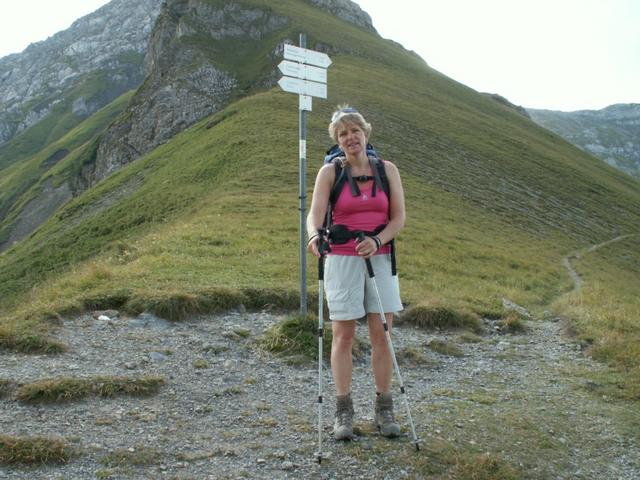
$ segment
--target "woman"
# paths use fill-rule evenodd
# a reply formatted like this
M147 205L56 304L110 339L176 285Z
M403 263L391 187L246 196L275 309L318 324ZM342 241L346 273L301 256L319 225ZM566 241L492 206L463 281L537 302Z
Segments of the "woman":
M362 241L352 238L341 244L332 243L330 252L327 256L325 270L325 287L333 334L331 357L332 373L336 389L337 403L334 437L339 440L353 439L353 406L351 398L352 374L352 349L356 328L356 320L366 314L372 350L371 359L376 389L375 424L384 436L394 437L400 434L400 428L394 418L392 397L390 391L393 365L374 290L367 273L364 259L371 260L390 332L394 313L402 309L397 276L392 275L389 243L404 226L405 216L404 196L399 173L394 164L384 161L391 199L377 184L375 159L368 159L366 148L372 127L356 109L344 105L334 112L328 131L345 155L341 163L357 184L356 196L349 181L345 182L332 209L332 224L346 226L349 232L369 232ZM323 166L317 174L307 226L310 235L308 248L315 256L320 257L319 246L320 234L327 210L331 191L336 179L336 166L332 163Z

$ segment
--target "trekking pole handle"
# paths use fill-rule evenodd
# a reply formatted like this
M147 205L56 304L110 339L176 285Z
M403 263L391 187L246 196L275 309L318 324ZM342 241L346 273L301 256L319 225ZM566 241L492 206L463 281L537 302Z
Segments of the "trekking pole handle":
M324 280L324 259L327 253L331 252L331 249L326 229L318 229L318 235L317 248L319 253L318 264L318 275L319 280Z
M365 262L369 277L373 279L375 275L373 269L372 264L369 258L365 258ZM357 239L358 243L364 241L365 237L365 236L364 232L358 232L357 235Z

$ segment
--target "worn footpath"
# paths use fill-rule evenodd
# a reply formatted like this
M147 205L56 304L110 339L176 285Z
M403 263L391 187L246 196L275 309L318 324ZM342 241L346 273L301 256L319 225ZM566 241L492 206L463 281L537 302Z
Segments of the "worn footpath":
M562 323L553 318L528 321L528 331L518 335L501 334L492 321L484 320L488 333L475 343L465 343L457 332L427 332L408 325L396 325L393 334L418 433L424 447L416 453L408 436L395 440L382 439L370 426L373 416L374 389L367 357L355 360L353 393L359 436L351 443L335 443L331 438L334 405L329 368L325 368L324 438L322 465L317 464L317 366L313 362L297 365L259 349L257 342L267 328L281 320L276 313L235 311L220 315L204 316L183 322L169 322L145 313L137 317L97 314L65 319L54 334L71 348L58 357L0 352L0 378L21 384L44 378L113 375L137 378L146 375L161 375L166 382L157 395L141 398L126 397L98 398L53 405L25 405L9 394L0 400L0 432L9 435L44 435L62 438L76 446L77 453L67 464L30 467L0 466L1 479L206 479L229 478L283 479L306 478L448 478L426 468L435 450L429 445L446 445L458 452L488 453L513 466L525 478L582 479L640 479L640 450L636 428L640 420L629 404L603 396L585 373L605 368L586 357L575 342L563 335ZM455 342L463 356L444 356L427 347L435 338ZM396 415L408 431L401 397L396 395ZM366 326L358 325L358 335L366 340Z

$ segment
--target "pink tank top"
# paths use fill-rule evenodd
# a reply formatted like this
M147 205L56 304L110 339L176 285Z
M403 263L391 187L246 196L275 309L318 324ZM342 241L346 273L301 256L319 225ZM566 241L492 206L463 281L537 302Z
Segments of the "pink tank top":
M388 223L389 200L385 192L376 187L376 196L372 196L373 181L369 181L367 186L359 185L361 196L352 197L348 182L345 183L333 209L333 224L346 225L350 231L372 231L377 227ZM355 238L342 245L331 244L331 254L357 256ZM375 254L390 254L390 245L384 245Z

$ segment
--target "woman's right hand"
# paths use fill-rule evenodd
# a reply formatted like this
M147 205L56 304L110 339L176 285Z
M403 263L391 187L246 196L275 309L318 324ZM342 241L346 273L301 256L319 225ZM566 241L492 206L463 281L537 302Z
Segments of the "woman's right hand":
M320 237L316 236L311 239L310 239L308 243L307 248L313 255L319 258L321 256L318 248L318 244Z

